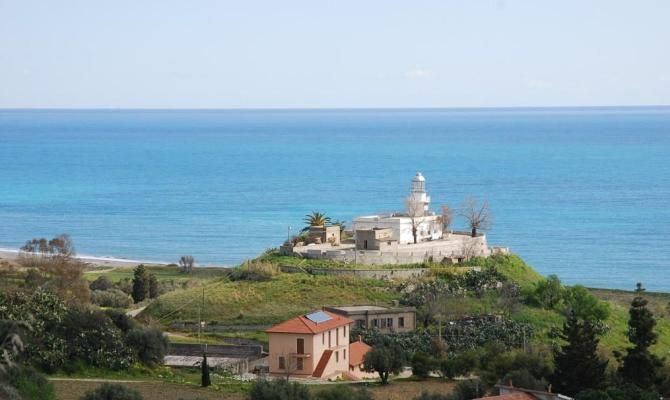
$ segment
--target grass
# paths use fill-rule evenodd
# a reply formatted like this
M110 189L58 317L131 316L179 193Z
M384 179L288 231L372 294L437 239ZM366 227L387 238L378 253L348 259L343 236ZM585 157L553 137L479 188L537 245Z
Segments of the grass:
M332 260L314 259L310 259L293 256L282 255L275 249L270 249L254 260L256 261L265 262L281 265L295 266L307 268L321 268L344 269L363 269L367 270L374 269L402 269L425 268L429 268L433 266L441 266L437 263L430 263L426 262L422 263L404 264L388 264L368 265L348 263Z
M486 267L494 267L509 280L517 283L523 288L530 287L543 279L543 276L536 271L522 260L518 255L497 255L487 258L477 257L465 264L468 265Z
M195 279L200 280L214 279L224 277L228 275L228 270L224 268L214 267L195 267L191 273L183 273L179 267L173 266L145 266L148 272L155 275L159 281L172 280L176 282L181 282ZM92 281L101 276L105 276L113 282L118 282L126 278L133 279L133 267L115 267L113 268L98 268L86 271L84 275L87 280Z
M315 276L303 274L280 274L267 281L234 281L220 280L209 283L203 287L176 291L165 294L149 305L141 315L159 319L162 324L174 321L197 321L204 289L205 299L202 315L203 320L213 323L236 325L264 325L276 323L303 313L329 305L368 304L389 304L393 300L399 298L399 293L395 291L392 282L348 277L324 276Z

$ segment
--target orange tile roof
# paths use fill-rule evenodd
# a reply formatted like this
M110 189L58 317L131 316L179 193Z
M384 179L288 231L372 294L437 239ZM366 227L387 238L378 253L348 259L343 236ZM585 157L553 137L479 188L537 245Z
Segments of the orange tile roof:
M305 315L301 315L292 319L280 323L269 328L264 332L271 333L285 333L308 334L317 334L338 327L352 324L354 321L346 317L326 311L321 311L331 317L331 319L317 324L311 320L307 319Z
M349 366L356 366L362 364L364 359L365 354L372 348L365 343L359 340L350 344L350 349Z

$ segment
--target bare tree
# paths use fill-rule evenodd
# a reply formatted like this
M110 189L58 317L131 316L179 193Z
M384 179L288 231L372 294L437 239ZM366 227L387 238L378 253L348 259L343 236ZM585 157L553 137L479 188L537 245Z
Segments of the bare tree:
M466 219L471 232L472 237L477 237L477 230L485 230L490 229L492 222L492 216L490 211L488 202L484 201L480 206L475 198L467 198L460 215Z
M282 353L279 357L284 359L284 368L282 369L282 373L288 382L290 378L298 369L298 360L296 354L288 354Z
M447 204L441 206L441 220L443 227L443 232L448 231L450 226L453 221L453 211Z
M407 215L410 219L411 226L414 245L418 242L417 237L418 230L420 226L424 221L424 208L423 204L417 202L407 201L406 205L407 209Z
M461 253L460 255L463 259L463 261L468 261L479 254L479 250L478 248L480 244L475 240L463 240L461 244Z
M182 256L179 261L179 265L181 266L182 270L182 272L188 273L192 272L194 264L194 257L189 255L185 256Z

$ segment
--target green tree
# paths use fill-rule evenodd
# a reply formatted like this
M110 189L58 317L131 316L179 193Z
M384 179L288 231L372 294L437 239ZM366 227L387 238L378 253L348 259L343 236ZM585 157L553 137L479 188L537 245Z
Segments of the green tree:
M364 358L364 370L367 372L376 372L379 374L382 384L388 384L389 374L397 374L401 371L406 362L406 355L403 349L396 345L377 345L367 352Z
M148 274L143 264L141 264L136 267L134 271L132 296L135 303L139 303L145 299L148 293L149 289L149 283Z
M411 362L412 370L413 375L420 378L424 379L429 377L430 373L438 368L437 361L430 355L426 353L422 352L416 352L412 358Z
M539 281L536 285L534 294L537 301L543 308L553 309L559 304L563 296L563 290L560 279L556 275L552 274L547 277L547 279Z
M554 353L555 370L550 380L558 392L572 396L586 389L596 389L602 386L605 381L606 361L601 360L597 352L598 340L595 327L590 320L579 320L573 312L564 325L561 338L567 343Z
M153 274L149 274L148 281L149 291L148 289L149 297L149 298L153 299L157 298L160 294L160 285L155 275Z
M593 295L582 285L576 285L566 289L563 296L566 304L566 310L568 314L573 313L578 319L594 321L605 321L609 316L610 311L607 303L599 300Z
M331 222L331 218L322 213L316 211L312 211L312 213L304 216L303 220L306 225L302 230L302 232L308 231L310 227L315 226L326 226Z
M142 327L129 330L126 335L125 342L135 353L139 361L143 364L152 367L162 364L166 352L168 347L168 339L159 328L146 328Z
M657 335L654 331L656 322L652 313L647 307L648 301L641 295L645 290L639 282L636 289L637 294L633 300L629 309L628 334L628 338L633 346L628 348L618 372L623 381L629 383L636 385L644 389L649 389L654 386L656 379L656 372L662 365L661 360L649 352L649 347L657 342Z

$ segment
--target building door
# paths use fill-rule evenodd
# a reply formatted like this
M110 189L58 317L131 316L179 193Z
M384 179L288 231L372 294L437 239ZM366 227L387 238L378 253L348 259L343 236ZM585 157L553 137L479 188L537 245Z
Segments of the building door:
M304 340L303 338L299 338L298 340L297 338L297 353L300 354L304 354Z

